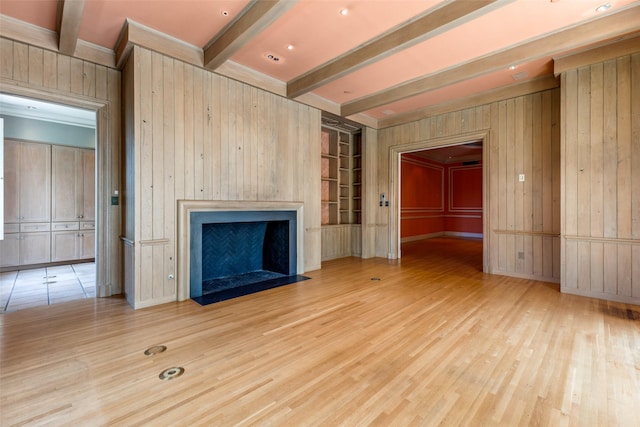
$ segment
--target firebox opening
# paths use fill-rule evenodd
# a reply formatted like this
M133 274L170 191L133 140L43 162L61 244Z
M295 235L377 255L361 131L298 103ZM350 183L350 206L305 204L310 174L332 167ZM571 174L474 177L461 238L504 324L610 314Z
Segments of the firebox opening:
M296 282L289 279L296 276L296 211L260 211L224 212L191 212L191 236L190 297L200 303L214 299L218 301L229 297L211 298L212 295L227 295L238 296L259 290Z

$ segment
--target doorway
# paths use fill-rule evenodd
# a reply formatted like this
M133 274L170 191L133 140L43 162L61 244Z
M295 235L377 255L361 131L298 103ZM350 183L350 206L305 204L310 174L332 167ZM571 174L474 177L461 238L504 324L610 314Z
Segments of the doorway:
M12 190L3 197L4 215L0 220L6 225L4 239L0 244L2 255L2 269L0 275L0 311L9 311L83 298L93 298L96 294L96 229L97 135L96 110L72 107L63 104L1 93L0 98L0 115L4 118L3 154L7 154L6 161L10 163L5 182ZM40 204L37 210L28 208Z
M465 215L464 210L469 211L468 206L460 206L457 200L447 197L443 194L440 200L431 199L426 206L416 206L423 209L418 211L416 216L435 217L445 217L445 203L449 209L450 218L470 216L475 220L480 216L483 253L482 265L483 271L487 272L489 263L489 239L490 219L487 215L487 204L488 175L486 171L489 161L489 149L481 149L488 146L489 132L476 132L453 137L437 138L394 146L390 147L389 156L390 183L389 188L391 205L389 211L389 259L401 258L402 232L402 225L403 213L407 220L409 210L402 211L402 159L405 154L414 156L418 153L429 151L443 157L446 161L450 155L453 160L459 160L455 166L464 166L465 161L471 162L466 169L478 168L481 176L481 207L474 206L470 215ZM478 232L459 231L458 237L480 237ZM475 158L465 158L465 151L481 151L474 154ZM418 238L430 236L426 231L423 235L418 234ZM442 179L444 184L444 175L446 168L442 166ZM446 230L439 230L433 232L446 234ZM453 169L448 170L465 170L465 168ZM436 200L441 205L435 206ZM441 148L441 152L433 151ZM465 144L470 150L464 149ZM481 159L476 159L479 153ZM429 202L434 205L428 207Z

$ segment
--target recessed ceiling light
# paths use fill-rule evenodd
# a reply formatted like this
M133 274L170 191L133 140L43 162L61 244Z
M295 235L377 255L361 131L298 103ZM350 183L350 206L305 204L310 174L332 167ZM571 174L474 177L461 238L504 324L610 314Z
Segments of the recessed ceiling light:
M225 17L229 16L229 12L226 10L222 10L221 13L221 15Z
M289 50L293 50L294 49L294 45L290 44L287 46L288 51Z
M515 65L510 65L509 68L509 70L514 70L519 66Z
M613 6L609 3L605 3L607 4L603 4L596 8L596 12L603 12L611 8Z
M271 61L275 62L279 62L280 60L280 58L272 54L268 54L267 56L266 54L266 58Z
M347 16L349 12L350 11L346 8L342 8L344 9L341 9L339 13L343 16Z

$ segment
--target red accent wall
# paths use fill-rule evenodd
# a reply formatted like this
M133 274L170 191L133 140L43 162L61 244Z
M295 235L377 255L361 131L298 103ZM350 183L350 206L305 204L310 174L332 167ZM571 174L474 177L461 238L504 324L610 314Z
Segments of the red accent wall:
M444 219L445 195L444 191L445 169L443 165L405 153L402 157L401 170L401 238L436 233L444 230Z
M482 233L482 165L443 164L410 154L404 154L401 158L401 238L449 232L466 233Z

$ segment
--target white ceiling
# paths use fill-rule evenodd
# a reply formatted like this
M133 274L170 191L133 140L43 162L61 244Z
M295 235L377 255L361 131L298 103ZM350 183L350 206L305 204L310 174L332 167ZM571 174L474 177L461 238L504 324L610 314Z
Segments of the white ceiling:
M0 114L5 115L23 118L34 119L76 126L91 128L95 129L96 125L96 115L95 111L46 102L0 93Z

